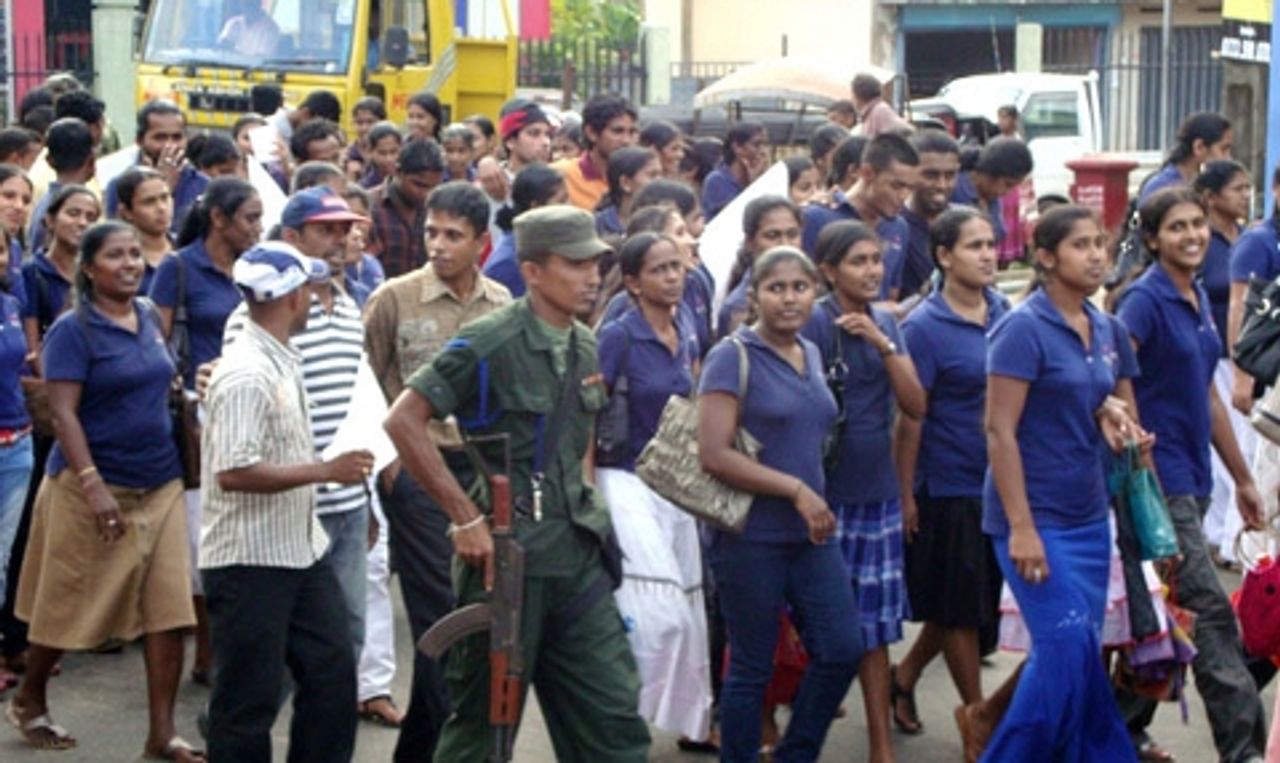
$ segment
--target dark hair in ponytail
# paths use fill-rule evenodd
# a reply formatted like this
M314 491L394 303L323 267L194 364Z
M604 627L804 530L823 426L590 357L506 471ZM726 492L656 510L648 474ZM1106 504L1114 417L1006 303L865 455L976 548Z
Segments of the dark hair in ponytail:
M1076 223L1085 220L1097 222L1098 218L1092 210L1076 204L1066 204L1053 207L1040 217L1034 232L1033 244L1035 249L1054 252L1070 234ZM1044 285L1046 275L1037 258L1033 258L1035 276L1025 292L1030 294Z
M258 196L257 191L246 181L233 177L224 177L212 180L187 214L177 241L177 247L182 248L207 237L212 227L212 214L215 209L228 218L232 217L244 203Z
M123 208L132 209L134 196L140 186L146 181L152 179L165 180L162 174L153 168L141 165L131 168L122 173L116 183L115 192L118 205Z
M116 220L109 220L97 223L87 229L81 238L76 271L74 277L74 302L77 312L86 310L92 301L94 292L92 283L84 270L92 264L109 237L117 233L127 233L132 236L137 236L133 228L127 224Z
M671 244L678 252L678 248L671 238L658 232L645 231L628 238L620 247L618 255L618 265L623 276L638 277L643 269L645 259L651 249L660 242L666 242Z
M936 267L942 272L938 254L939 249L953 250L959 242L963 227L972 220L982 220L994 229L994 225L987 214L973 207L962 205L953 205L939 215L929 227L929 253Z
M820 263L837 267L854 245L868 240L879 245L879 240L875 232L863 222L854 220L844 220L829 224L821 230L815 248L815 259Z
M1176 165L1192 157L1195 142L1199 140L1207 147L1220 141L1227 131L1231 129L1231 122L1221 115L1213 112L1199 112L1189 115L1179 126L1174 145L1167 157L1166 163Z
M511 204L500 208L495 217L495 223L502 231L512 232L515 217L530 209L547 205L564 183L563 178L559 172L546 164L537 163L527 165L518 172L511 185Z
M626 178L633 178L652 162L660 161L654 149L629 146L617 150L610 154L606 171L608 190L596 207L597 211L612 206L620 206L624 195L622 180Z
M743 231L744 239L731 272L727 291L732 291L741 281L758 253L752 252L748 242L757 234L765 216L776 209L786 209L794 215L798 225L803 225L803 215L799 207L785 197L774 195L766 195L754 199L746 205L743 215Z
M1248 171L1241 163L1233 160L1220 159L1211 161L1205 164L1193 183L1193 187L1196 192L1203 194L1210 192L1219 193L1239 174L1243 173L1247 175Z

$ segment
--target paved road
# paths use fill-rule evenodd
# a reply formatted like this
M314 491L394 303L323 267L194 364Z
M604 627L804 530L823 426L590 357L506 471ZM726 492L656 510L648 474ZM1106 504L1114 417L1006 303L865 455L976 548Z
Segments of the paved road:
M135 645L116 655L67 655L63 674L50 685L50 701L56 720L80 738L80 747L71 751L38 753L26 747L14 729L0 729L0 759L8 763L61 763L133 761L138 758L146 729L145 688L141 650ZM918 689L918 702L926 733L919 737L895 736L895 752L899 762L960 761L960 749L950 710L958 700L941 659L929 667ZM1154 735L1186 763L1216 760L1200 700L1193 694L1188 704L1190 715L1188 726L1182 725L1176 704L1161 707L1153 728ZM855 684L846 704L848 715L834 724L822 760L844 763L866 759L865 732L860 690ZM533 702L516 747L516 762L549 763L555 759ZM356 761L389 761L397 732L364 723L360 725ZM207 696L207 689L185 682L179 694L178 731L192 741L199 739L193 718ZM712 761L710 757L679 753L672 736L656 733L650 760L665 763ZM999 655L994 666L983 670L984 687L991 691L1019 661L1014 655ZM409 641L403 613L397 605L398 647L402 665L409 665ZM276 760L283 760L287 737L287 710L275 726ZM408 670L397 672L395 695L403 703L408 696ZM1269 714L1274 694L1273 687L1263 697ZM907 649L903 644L892 650L895 659Z

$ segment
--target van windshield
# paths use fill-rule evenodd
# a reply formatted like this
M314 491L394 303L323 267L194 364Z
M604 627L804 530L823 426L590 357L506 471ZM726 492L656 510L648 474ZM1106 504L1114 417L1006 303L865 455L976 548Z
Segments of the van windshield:
M164 64L190 64L250 69L297 70L329 73L346 72L352 53L357 0L153 0L143 57L146 62Z

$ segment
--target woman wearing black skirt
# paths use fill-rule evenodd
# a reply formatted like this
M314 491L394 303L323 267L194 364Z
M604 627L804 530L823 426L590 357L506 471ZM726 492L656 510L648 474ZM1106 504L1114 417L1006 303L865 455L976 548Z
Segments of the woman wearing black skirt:
M983 424L986 380L986 333L1009 308L1009 302L993 288L997 261L993 225L986 215L970 207L954 207L936 219L930 230L931 253L943 276L943 286L928 297L902 324L903 336L929 400L924 421L898 417L895 460L903 501L907 587L913 616L925 624L906 658L892 670L893 720L902 731L914 734L923 730L915 709L913 689L924 667L941 651L964 705L981 700L978 628L989 625L996 614L1001 580L990 542L981 529L983 479L988 460Z

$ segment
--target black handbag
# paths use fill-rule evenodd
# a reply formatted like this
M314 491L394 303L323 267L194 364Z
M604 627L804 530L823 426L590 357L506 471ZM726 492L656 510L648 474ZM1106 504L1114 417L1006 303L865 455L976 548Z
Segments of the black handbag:
M629 384L626 370L631 342L630 334L624 329L625 345L620 367L607 402L597 415L595 428L596 438L595 464L606 467L617 466L625 462L629 444Z
M1247 373L1263 386L1272 386L1280 374L1280 281L1266 281L1251 278L1246 299L1244 322L1239 336L1233 350L1233 360L1239 368Z

